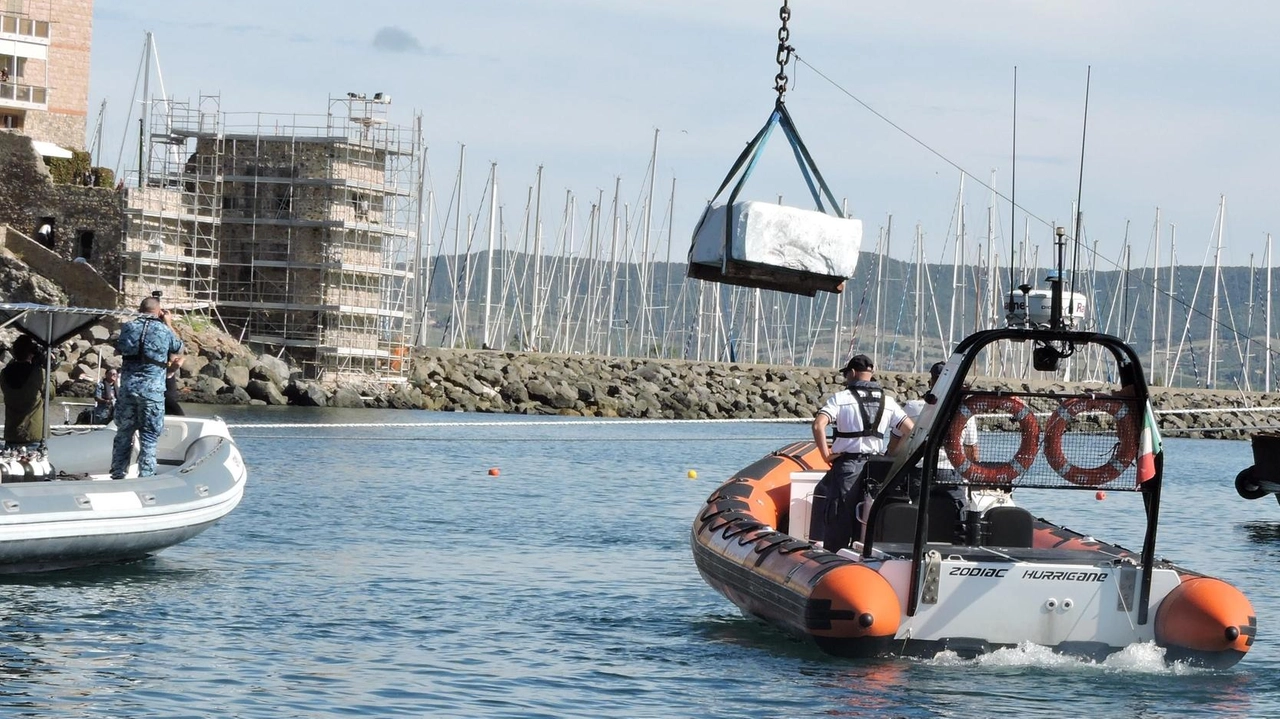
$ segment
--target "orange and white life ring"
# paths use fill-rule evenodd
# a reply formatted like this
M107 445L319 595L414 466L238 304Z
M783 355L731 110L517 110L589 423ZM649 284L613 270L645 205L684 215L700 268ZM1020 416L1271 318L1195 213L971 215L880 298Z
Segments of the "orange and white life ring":
M1136 458L1138 446L1137 413L1132 411L1129 402L1118 399L1096 398L1073 398L1063 402L1050 418L1045 427L1045 455L1051 467L1067 481L1080 486L1097 487L1113 481L1132 465ZM1113 448L1110 457L1100 465L1093 467L1079 467L1068 460L1063 449L1063 439L1071 419L1084 412L1104 412L1114 417L1118 441Z
M943 449L950 463L965 480L974 484L1007 485L1027 471L1034 462L1039 451L1040 427L1034 414L1018 397L993 395L973 395L964 399L948 430ZM975 414L991 414L1004 413L1013 417L1019 426L1021 441L1013 458L1006 464L998 464L971 462L965 454L961 443L964 426Z

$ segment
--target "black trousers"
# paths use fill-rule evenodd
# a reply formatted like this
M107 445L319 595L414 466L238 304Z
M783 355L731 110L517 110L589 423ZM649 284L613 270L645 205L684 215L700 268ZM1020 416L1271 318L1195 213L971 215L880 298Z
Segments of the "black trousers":
M856 454L843 454L833 459L831 468L819 482L815 489L810 524L810 537L820 538L826 551L835 552L842 548L849 547L854 537L860 534L857 529L856 509L866 490L865 475L868 455Z

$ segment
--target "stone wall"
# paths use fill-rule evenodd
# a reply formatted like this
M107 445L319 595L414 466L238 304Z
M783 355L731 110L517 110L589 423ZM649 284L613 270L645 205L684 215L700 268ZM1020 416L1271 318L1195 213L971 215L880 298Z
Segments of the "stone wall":
M43 277L56 277L61 288L65 291L68 302L73 306L92 308L114 309L120 306L122 297L90 264L68 261L34 240L0 224L0 244L31 269Z
M106 278L119 278L123 263L122 255L124 216L122 198L114 189L54 184L42 159L34 150L29 137L0 131L0 224L8 225L28 236L34 237L44 218L52 218L54 229L53 252L68 261L80 256L82 235L92 233L92 247L86 260Z

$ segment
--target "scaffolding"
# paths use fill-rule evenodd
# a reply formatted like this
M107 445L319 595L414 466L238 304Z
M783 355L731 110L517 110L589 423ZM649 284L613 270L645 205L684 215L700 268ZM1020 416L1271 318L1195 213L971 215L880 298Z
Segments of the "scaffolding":
M121 289L130 305L159 290L168 302L192 306L213 304L217 299L218 245L222 190L221 161L217 153L206 155L195 150L201 137L216 137L219 131L219 98L205 95L195 107L188 102L165 102L151 118L144 171L138 187L127 190L124 259Z
M388 97L351 94L344 98L330 98L327 115L219 113L217 126L196 134L194 153L185 167L216 168L217 216L212 225L216 259L215 305L223 322L242 339L277 354L287 353L310 377L327 381L404 382L409 346L414 336L413 255L417 238L417 183L422 153L414 133L387 121ZM172 187L172 166L146 184Z

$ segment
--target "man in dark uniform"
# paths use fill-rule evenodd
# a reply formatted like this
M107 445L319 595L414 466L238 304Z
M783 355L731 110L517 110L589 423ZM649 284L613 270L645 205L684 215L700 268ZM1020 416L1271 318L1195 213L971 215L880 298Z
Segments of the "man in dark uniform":
M155 474L157 442L163 429L166 372L172 355L182 352L183 344L174 331L170 314L162 308L159 297L146 297L139 306L140 317L124 325L115 345L122 356L121 383L116 404L115 420L117 431L113 447L111 474L112 479L124 479L128 467L134 434L139 438L138 476L151 476Z
M864 353L851 358L842 371L847 388L833 395L818 412L812 425L814 440L830 469L816 487L810 535L821 538L825 549L834 552L849 545L857 535L855 512L864 495L864 476L868 458L893 452L913 428L913 423L901 406L872 379L874 367L871 359ZM827 425L835 422L834 440L828 448L826 436Z

